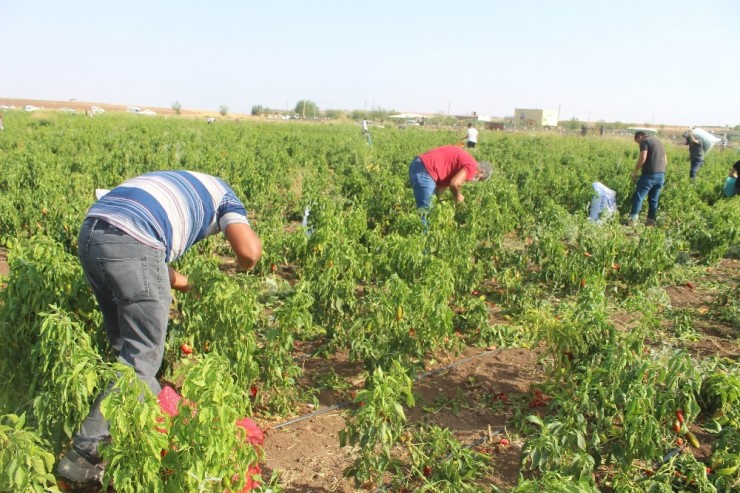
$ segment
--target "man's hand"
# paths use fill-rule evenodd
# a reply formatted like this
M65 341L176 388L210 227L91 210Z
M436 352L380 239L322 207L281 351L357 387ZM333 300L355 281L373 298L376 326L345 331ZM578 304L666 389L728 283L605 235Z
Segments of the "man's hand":
M636 171L633 171L631 174L631 181L634 183L636 183L638 178L638 175Z
M187 277L168 266L169 280L171 288L181 292L187 292L192 289L192 285L190 285Z
M464 197L462 193L458 192L455 196L454 198L456 203L459 204L464 202Z

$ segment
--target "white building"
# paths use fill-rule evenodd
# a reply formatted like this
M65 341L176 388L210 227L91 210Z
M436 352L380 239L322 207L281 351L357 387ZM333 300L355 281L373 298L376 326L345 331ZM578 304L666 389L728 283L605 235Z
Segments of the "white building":
M514 119L513 123L517 126L529 126L531 125L545 127L557 127L559 116L557 110L529 109L516 108L514 111Z

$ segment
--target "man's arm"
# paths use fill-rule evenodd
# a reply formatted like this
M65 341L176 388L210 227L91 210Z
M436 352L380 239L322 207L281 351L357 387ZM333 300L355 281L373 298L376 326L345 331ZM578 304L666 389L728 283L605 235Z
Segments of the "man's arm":
M240 267L244 269L251 270L257 263L261 257L262 253L262 243L260 239L248 224L240 223L232 223L226 227L224 233L233 250L237 257L237 262Z
M456 173L450 181L450 185L449 186L456 203L460 203L464 201L464 197L461 192L461 188L463 184L467 181L467 171L463 169Z
M646 161L647 159L647 155L648 151L643 149L640 153L633 172L632 171L631 177L633 181L635 181L637 177L638 172L639 172Z

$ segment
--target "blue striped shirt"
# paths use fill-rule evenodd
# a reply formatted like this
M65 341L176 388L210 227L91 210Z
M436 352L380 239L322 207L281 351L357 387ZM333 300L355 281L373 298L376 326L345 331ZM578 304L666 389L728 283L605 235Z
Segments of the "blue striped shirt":
M249 224L245 207L228 185L219 178L202 173L187 171L160 171L146 174L130 179L108 192L89 209L86 216L101 219L125 232L145 245L166 251L166 263L176 260L191 246L206 237L224 230L229 224L238 223Z

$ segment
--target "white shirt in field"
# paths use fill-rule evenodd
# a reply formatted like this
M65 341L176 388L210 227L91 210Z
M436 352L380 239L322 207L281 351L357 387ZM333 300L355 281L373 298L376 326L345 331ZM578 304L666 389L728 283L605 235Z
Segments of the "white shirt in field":
M478 137L478 132L476 128L472 127L471 127L467 129L467 141L477 143Z

